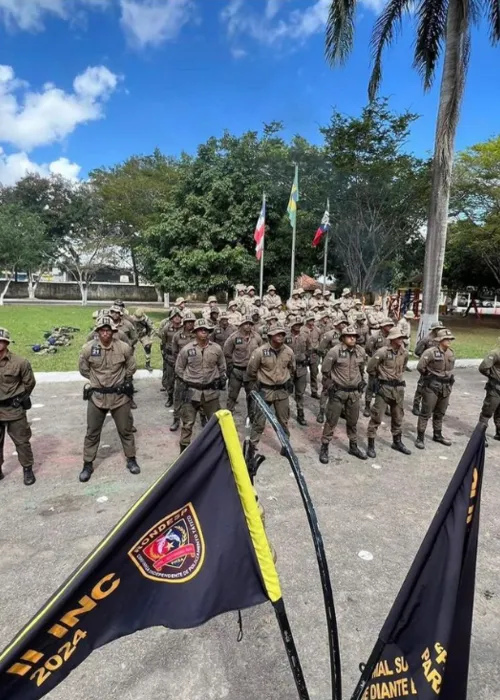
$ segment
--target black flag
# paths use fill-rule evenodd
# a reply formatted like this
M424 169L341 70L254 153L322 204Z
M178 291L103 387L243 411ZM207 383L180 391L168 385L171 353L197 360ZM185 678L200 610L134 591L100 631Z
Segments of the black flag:
M480 511L480 498L484 467L485 427L479 424L475 430L397 598L391 610L353 696L353 700L376 700L411 697L420 700L466 700Z
M195 627L222 613L272 601L284 615L280 585L231 414L220 410L199 437L130 510L111 532L0 655L0 700L35 700L42 697L56 686L95 649L121 637L151 626L164 626L175 629Z

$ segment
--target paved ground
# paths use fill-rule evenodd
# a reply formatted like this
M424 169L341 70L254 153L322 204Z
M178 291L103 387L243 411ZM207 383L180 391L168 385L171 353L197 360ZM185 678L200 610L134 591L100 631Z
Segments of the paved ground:
M429 442L425 452L417 452L404 459L390 449L388 426L382 426L377 459L363 463L347 455L343 423L331 450L333 458L330 466L319 465L317 452L321 428L314 420L315 400L307 399L308 428L292 425L292 441L298 454L315 503L329 559L339 623L344 675L344 698L348 698L358 676L357 667L367 656L461 455L478 414L483 396L483 383L477 370L460 370L445 431L455 441L451 449ZM4 646L178 452L177 437L166 429L171 419L157 380L138 381L138 457L144 472L137 478L126 472L113 425L107 421L95 475L86 486L78 483L85 414L80 383L40 385L36 391L31 416L37 462L37 486L24 488L12 444L6 440L6 479L1 483L0 574L1 588L0 647ZM229 614L193 631L147 630L97 651L49 696L52 700L142 700L153 697L199 700L226 698L233 700L290 700L295 696L293 684L271 607L265 606L244 613L244 640L238 645L236 615ZM331 698L327 668L327 650L321 592L307 522L287 461L276 454L277 441L268 428L261 449L269 456L259 472L258 487L266 512L268 530L278 554L278 567L295 637L312 698L319 700ZM500 476L500 443L490 441L483 495L481 533L472 652L469 700L497 700L500 696L499 634L500 614ZM415 418L408 412L404 435L410 447L415 437ZM357 556L364 549L374 557L369 562ZM407 374L410 396L416 376ZM367 420L361 419L362 445Z

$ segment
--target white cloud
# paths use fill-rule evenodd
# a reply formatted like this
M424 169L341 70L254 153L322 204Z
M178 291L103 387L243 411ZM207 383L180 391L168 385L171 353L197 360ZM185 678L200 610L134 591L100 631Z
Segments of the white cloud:
M40 92L30 91L15 78L14 72L10 66L0 66L0 142L8 143L24 151L29 151L38 146L60 141L73 132L77 125L103 118L103 103L116 88L119 78L104 66L89 67L73 81L73 92L66 92L50 83L45 84ZM25 92L20 100L14 91L24 87Z
M290 0L267 0L266 4L265 11L266 18L271 19L280 11L283 4Z
M66 158L60 158L48 164L38 164L30 160L29 156L24 152L20 152L7 155L0 146L0 185L7 186L12 185L28 173L37 173L44 176L52 174L59 174L69 180L76 181L82 168L78 164L71 162Z
M246 57L248 53L246 50L238 47L232 47L231 51L232 56L236 59L240 59Z
M131 43L139 48L150 45L157 46L166 41L176 38L183 26L193 17L194 5L193 0L120 0L121 10L121 24Z
M104 8L114 0L0 0L0 19L8 29L20 29L30 31L39 31L43 29L45 16L68 20L72 19L77 11L83 9Z

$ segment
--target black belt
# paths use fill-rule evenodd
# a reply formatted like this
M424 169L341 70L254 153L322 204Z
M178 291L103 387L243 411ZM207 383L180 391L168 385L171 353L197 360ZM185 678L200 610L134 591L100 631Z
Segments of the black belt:
M18 399L22 397L22 393L15 396L7 399L1 400L0 401L0 407L8 407L12 406L15 399L20 400Z
M121 387L99 388L91 387L90 389L92 393L111 394L115 394L122 393Z
M281 384L277 384L271 385L263 383L264 382L259 382L260 386L266 389L271 390L279 390L287 388L285 383Z
M243 366L233 365L233 369L237 369L243 372L245 372L247 370L247 366Z
M437 381L441 383L446 384L452 383L454 382L454 378L453 376L449 377L441 377L436 375L430 374L425 376L425 378L429 381Z
M390 380L378 379L379 383L382 384L394 387L397 387L401 386L405 387L406 386L406 382L405 381L395 380Z
M346 387L338 385L339 384L334 383L333 386L335 387L335 391L351 392L358 391L359 391L358 386L359 388L359 385Z
M202 384L185 381L184 383L190 388L201 391L204 391L216 388L216 384L219 380L206 384Z

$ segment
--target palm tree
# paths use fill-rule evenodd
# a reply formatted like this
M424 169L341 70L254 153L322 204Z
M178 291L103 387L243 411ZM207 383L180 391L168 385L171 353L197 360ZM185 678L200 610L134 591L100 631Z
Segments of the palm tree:
M431 196L429 209L423 282L424 297L419 336L426 332L431 322L437 319L448 222L448 212L455 139L470 53L470 28L479 20L481 13L486 16L490 31L490 40L494 44L500 41L500 0L420 0L415 10L417 25L414 59L414 66L422 77L424 89L428 90L432 85L440 56L444 45L444 59L434 149ZM382 55L385 47L391 44L402 24L403 15L413 11L415 0L390 0L375 24L372 37L373 67L369 87L370 100L376 96L382 77ZM356 0L332 0L326 30L326 54L331 66L344 63L353 46Z

